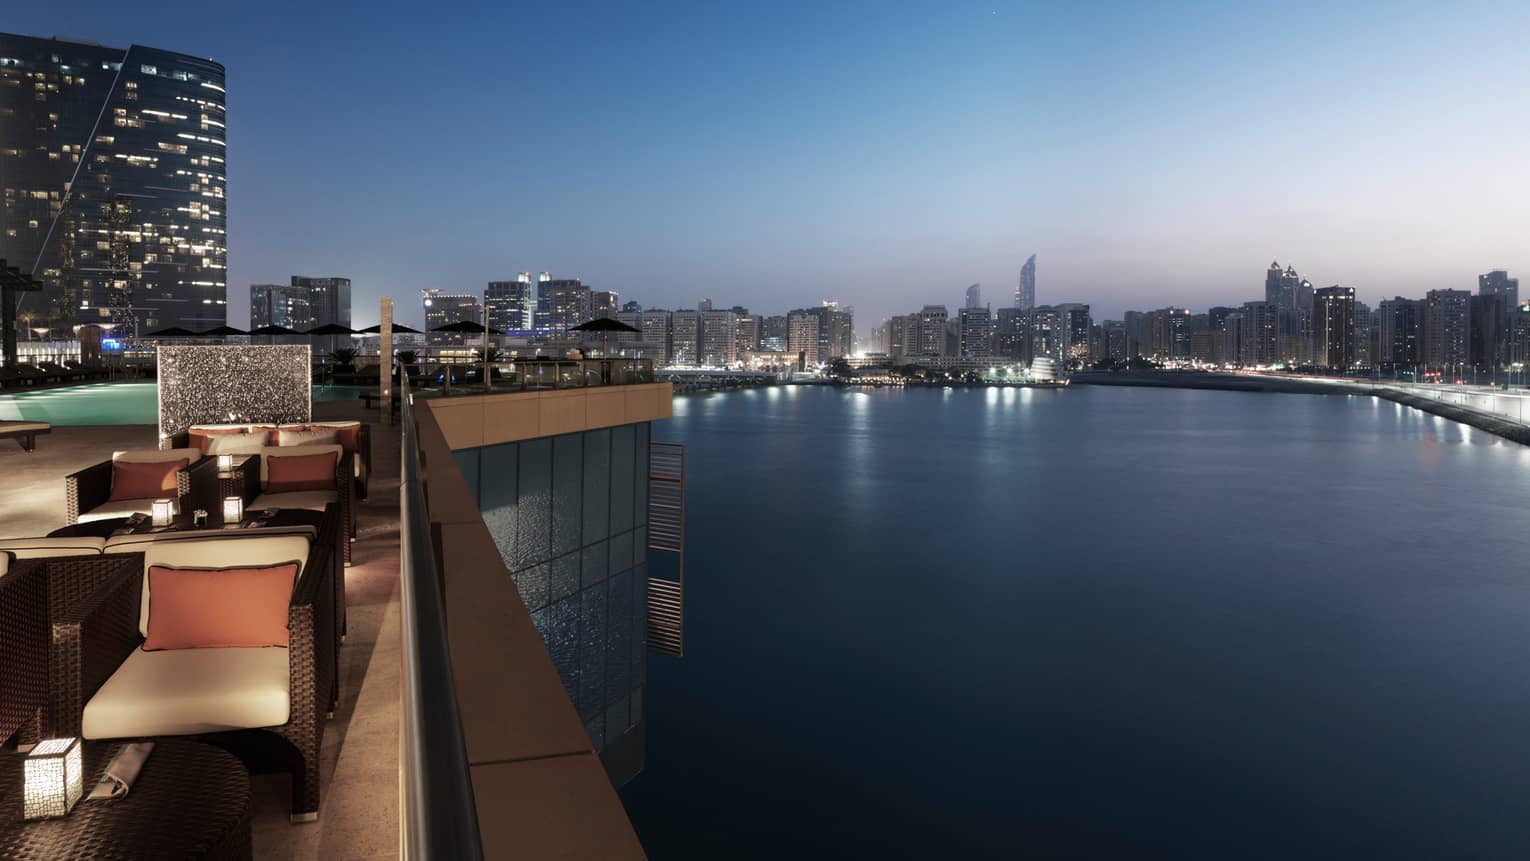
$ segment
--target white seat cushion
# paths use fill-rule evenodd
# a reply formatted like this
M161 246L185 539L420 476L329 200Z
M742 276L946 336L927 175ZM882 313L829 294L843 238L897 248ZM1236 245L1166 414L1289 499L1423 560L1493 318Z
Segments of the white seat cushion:
M9 570L11 558L11 554L8 552L0 551L0 577L5 576Z
M36 431L45 431L51 429L51 424L44 422L12 421L0 421L0 433L22 433Z
M105 540L100 538L84 537L75 538L32 538L0 540L0 551L7 551L17 559L39 558L63 556L96 555L101 553Z
M143 498L108 501L88 511L80 513L79 518L80 523L122 517L126 517L136 513L151 514L154 498ZM175 495L171 494L166 498L170 498Z
M302 509L322 511L327 504L338 502L339 496L335 491L298 491L283 493L261 493L247 508L251 511L270 508L279 509Z
M228 730L281 726L290 719L288 649L281 647L259 648L215 648L133 652L84 707L81 733L88 739L195 734Z

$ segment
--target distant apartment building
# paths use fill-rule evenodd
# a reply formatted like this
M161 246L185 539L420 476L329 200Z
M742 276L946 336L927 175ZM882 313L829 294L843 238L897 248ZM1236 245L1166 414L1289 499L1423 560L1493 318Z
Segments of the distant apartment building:
M1106 320L1102 325L1102 342L1104 357L1116 362L1121 362L1130 358L1127 351L1128 343L1126 328L1123 321Z
M946 331L949 313L944 305L925 305L915 316L916 327L914 333L913 349L910 355L923 356L942 356L947 354Z
M760 350L761 334L761 318L741 307L735 307L733 311L735 315L735 352L740 355Z
M1374 340L1375 312L1364 303L1357 300L1354 304L1354 363L1356 367L1369 368L1374 367Z
M0 259L36 277L44 289L20 294L17 315L50 338L71 338L77 324L109 324L128 334L177 326L198 332L227 323L226 115L224 66L208 59L136 45L124 49L83 42L0 34L0 181L4 193Z
M1471 359L1471 343L1470 307L1472 295L1469 291L1447 289L1428 291L1424 303L1422 322L1422 361L1428 368L1443 369L1466 365Z
M762 318L761 327L760 350L768 352L785 352L787 348L789 332L788 316L784 315L770 315Z
M709 367L730 367L735 364L737 357L737 314L730 310L710 310L700 312L699 363Z
M1214 306L1207 311L1208 352L1207 361L1211 364L1220 366L1238 362L1239 354L1237 349L1236 326L1230 326L1229 321L1237 313L1236 309L1224 306Z
M1377 315L1378 330L1376 334L1377 354L1374 360L1379 364L1414 366L1422 360L1421 343L1422 301L1396 297L1389 300L1383 300L1378 304Z
M700 312L691 310L677 310L672 313L670 331L670 364L691 366L699 364L700 332Z
M994 330L994 354L1005 358L1029 361L1025 353L1027 341L1026 332L1028 321L1028 313L1023 309L1015 307L997 309Z
M484 303L490 327L506 332L528 332L534 328L536 305L536 289L529 272L521 272L513 281L489 281L485 290Z
M642 331L641 342L647 345L648 357L660 364L668 363L672 355L671 333L672 315L668 310L650 308L642 312L640 327Z
M1280 354L1279 323L1280 309L1276 303L1265 301L1250 301L1243 304L1240 338L1241 344L1241 363L1246 366L1270 366L1282 361Z
M992 355L992 322L990 308L969 306L958 310L959 341L958 354L965 358L986 357ZM969 301L973 298L969 288Z
M964 299L963 309L974 309L982 306L981 295L981 284L975 283L966 288Z
M1478 277L1479 291L1473 302L1473 364L1487 368L1509 365L1512 361L1510 357L1513 322L1512 318L1519 310L1518 279L1510 277L1507 271L1495 270Z
M422 290L422 299L427 339L431 345L443 345L466 344L471 336L460 334L436 332L437 327L465 321L481 323L482 309L478 297L470 294L450 294L437 289Z
M1346 370L1356 365L1355 332L1355 288L1335 285L1315 290L1312 313L1313 327L1312 363L1320 367L1336 370Z
M818 350L820 341L819 316L811 310L794 310L787 315L788 327L788 334L786 350L789 360L796 362L799 369L805 370L817 366L820 361Z
M1089 305L1084 303L1063 303L1055 307L1058 313L1064 340L1063 351L1064 361L1075 366L1088 362L1092 327L1092 321Z
M535 329L545 332L561 333L588 321L591 316L591 290L578 279L553 279L543 272L544 279L538 282L537 308L535 316Z

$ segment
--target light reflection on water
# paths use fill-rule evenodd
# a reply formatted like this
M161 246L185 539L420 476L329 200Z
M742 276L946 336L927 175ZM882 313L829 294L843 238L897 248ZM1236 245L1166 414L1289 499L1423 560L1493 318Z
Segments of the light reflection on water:
M1530 792L1530 761L1522 741L1529 713L1530 537L1521 525L1530 485L1530 449L1402 406L1365 408L1357 398L1075 387L1068 390L887 389L864 392L794 386L751 398L723 394L654 428L655 437L689 445L687 658L651 665L647 771L623 793L652 858L898 857L1287 858L1366 856L1530 858L1520 807Z

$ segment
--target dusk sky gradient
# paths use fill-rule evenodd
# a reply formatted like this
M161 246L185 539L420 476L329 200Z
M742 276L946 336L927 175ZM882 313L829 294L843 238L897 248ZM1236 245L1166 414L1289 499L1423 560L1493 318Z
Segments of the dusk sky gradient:
M1263 269L1276 257L1322 285L1355 285L1363 301L1445 287L1475 289L1475 275L1495 267L1530 275L1530 65L1522 57L1530 32L1530 4L1108 4L927 3L373 4L353 10L316 3L129 3L87 1L8 8L3 30L172 49L217 59L228 67L230 323L246 321L248 286L298 274L351 276L357 326L375 321L377 299L394 296L402 320L418 324L420 288L473 292L525 269L578 278L652 307L693 307L699 295L771 314L833 298L857 308L857 330L930 301L957 307L967 284L981 282L987 303L1007 305L1024 257L1038 253L1038 302L1090 301L1099 320L1132 308L1229 304L1262 297Z

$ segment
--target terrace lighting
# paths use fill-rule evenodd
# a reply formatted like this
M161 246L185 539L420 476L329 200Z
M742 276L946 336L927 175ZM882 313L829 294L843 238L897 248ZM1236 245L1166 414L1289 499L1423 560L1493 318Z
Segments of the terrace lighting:
M151 509L152 525L156 527L162 527L170 525L173 517L173 510L172 501L167 498L153 500Z
M42 740L26 756L24 770L24 818L29 820L61 817L67 815L83 795L83 775L82 746L77 736Z
M235 525L239 524L243 517L243 502L242 497L236 496L224 497L223 504L223 519L225 525Z

